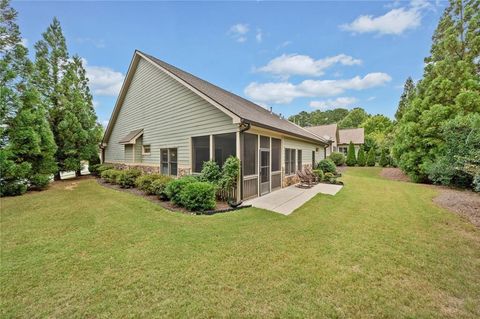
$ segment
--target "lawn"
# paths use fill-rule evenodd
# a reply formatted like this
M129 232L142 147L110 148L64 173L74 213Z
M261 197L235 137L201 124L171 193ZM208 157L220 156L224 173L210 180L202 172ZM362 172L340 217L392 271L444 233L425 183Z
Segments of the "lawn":
M436 206L431 202L437 191L432 187L382 179L377 168L348 169L343 178L346 185L336 196L318 195L291 215L285 216L254 208L212 216L192 216L169 212L140 197L102 187L92 179L79 181L76 187L69 182L57 183L47 191L1 200L1 226L0 313L1 318L18 317L308 317L349 318L379 317L398 318L480 318L480 231L456 215Z

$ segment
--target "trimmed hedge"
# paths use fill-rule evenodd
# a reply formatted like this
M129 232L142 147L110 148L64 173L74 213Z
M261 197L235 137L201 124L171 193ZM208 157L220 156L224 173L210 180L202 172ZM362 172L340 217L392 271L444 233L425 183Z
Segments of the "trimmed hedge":
M89 165L89 170L92 176L94 176L99 177L103 171L115 168L111 165L107 164L96 164L92 165Z
M117 182L120 186L122 188L131 188L135 186L135 182L136 180L142 173L140 170L136 169L129 169L125 170L121 170L117 177Z
M329 157L329 159L330 159L334 162L336 166L340 166L344 164L345 164L345 156L343 153L337 152L332 152Z
M115 184L117 183L117 179L118 175L122 172L120 170L112 169L108 169L103 171L102 170L101 177L104 181L108 183Z
M325 159L318 162L317 169L321 169L324 173L329 173L327 172L334 173L336 172L336 167L334 162L330 159Z
M202 211L214 209L216 204L215 198L215 194L216 188L212 183L204 182L195 182L191 183L187 183L180 193L181 205L191 211Z
M172 177L168 176L161 176L160 178L153 180L153 181L150 186L149 191L150 189L151 194L156 195L161 199L164 200L168 199L168 197L166 193L166 188L168 184L174 180Z
M174 204L181 205L181 195L180 197L181 192L185 186L191 183L199 182L198 181L195 177L191 176L185 176L180 178L172 180L172 181L168 183L165 190L165 194L167 195L167 198L171 200Z
M164 178L168 176L166 176L159 174L145 174L138 177L135 182L135 187L136 187L140 190L144 191L146 194L151 195L155 195L155 193L153 189L152 188L152 184L155 180Z

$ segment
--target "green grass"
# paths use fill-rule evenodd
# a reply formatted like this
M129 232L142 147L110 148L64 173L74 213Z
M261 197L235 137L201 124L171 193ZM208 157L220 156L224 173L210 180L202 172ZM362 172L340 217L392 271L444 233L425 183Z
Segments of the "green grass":
M480 231L461 218L432 204L435 189L421 185L385 180L378 176L379 168L349 168L342 180L347 184L336 196L318 195L289 217L254 208L212 216L192 216L169 212L141 198L99 186L94 180L82 180L74 190L65 189L66 183L57 184L47 191L2 200L1 224L0 314L1 318L18 317L240 317L419 318L478 318L480 314Z

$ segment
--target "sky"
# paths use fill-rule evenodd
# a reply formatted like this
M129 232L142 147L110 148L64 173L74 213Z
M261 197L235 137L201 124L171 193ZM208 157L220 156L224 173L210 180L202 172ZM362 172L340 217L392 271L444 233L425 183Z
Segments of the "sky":
M363 107L368 113L381 114L393 118L406 78L421 79L424 59L429 53L432 35L447 3L440 1L412 0L406 1L235 2L59 2L15 1L11 4L19 13L18 21L24 41L34 58L34 46L55 16L60 20L70 53L80 55L84 60L94 99L94 105L100 122L104 125L108 122L135 48L143 51L234 93L244 97L285 116L289 116L302 111L324 110L339 107Z

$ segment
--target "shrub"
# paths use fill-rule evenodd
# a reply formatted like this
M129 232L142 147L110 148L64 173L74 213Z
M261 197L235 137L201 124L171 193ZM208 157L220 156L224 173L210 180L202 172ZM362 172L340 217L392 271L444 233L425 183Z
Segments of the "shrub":
M335 183L336 181L336 177L333 173L327 172L329 173L325 173L324 180L329 183Z
M145 175L140 175L135 181L135 187L136 187L140 190L144 191L147 195L152 195L156 194L152 191L152 183L156 180L161 178L165 176L158 174L143 174Z
M181 192L185 186L191 183L198 182L198 181L195 177L191 176L185 176L180 178L176 179L173 180L168 183L165 189L165 193L168 199L170 199L174 204L181 205L181 198L180 196Z
M135 186L135 183L136 179L143 173L139 170L137 169L128 169L120 172L117 177L117 183L123 188L131 188Z
M313 172L317 177L319 181L323 181L324 179L324 174L322 170L320 169L317 169L313 170Z
M16 196L24 194L27 190L27 186L24 182L17 180L13 180L3 183L0 187L0 196Z
M363 144L362 146L361 144L359 151L358 152L357 164L362 167L366 165L366 157Z
M335 163L330 159L325 159L318 162L317 169L321 169L323 172L328 173L326 172L335 173L336 169Z
M214 183L218 182L221 176L221 171L219 165L214 161L207 161L203 163L200 180L208 182Z
M353 142L350 142L348 149L346 161L346 164L349 166L355 166L357 162L355 152L355 148Z
M345 164L345 156L343 153L339 152L332 152L329 157L335 164L337 166L341 166L341 165Z
M120 170L112 169L106 169L108 170L104 170L101 174L101 178L104 179L105 182L115 184L117 183L117 179L118 175L122 172Z
M215 187L212 183L204 182L194 182L185 185L180 194L181 204L186 208L191 211L202 211L209 210L214 208L216 204L215 199Z
M89 170L92 176L100 176L103 171L115 168L111 165L107 164L92 164L94 165L89 165Z
M27 191L26 176L30 173L31 169L31 164L26 162L19 164L10 159L12 157L11 153L3 148L0 148L0 196L15 196L23 194Z
M50 184L52 175L48 174L34 174L34 175L30 177L30 181L31 187L37 189L42 190L44 189Z
M386 167L388 166L390 161L389 162L389 158L384 149L382 149L379 163L381 167Z
M370 149L367 156L367 160L366 162L367 166L375 166L376 161L376 157L375 150L374 148L370 148Z
M164 200L168 199L166 192L166 188L168 184L172 181L173 181L173 178L169 176L160 176L162 177L153 181L150 187L151 191L152 194L157 195L160 199Z
M221 194L224 198L225 194L229 194L230 191L236 187L240 169L240 160L233 156L229 156L226 160L223 166L222 171L222 175L218 183L220 188L224 192Z

